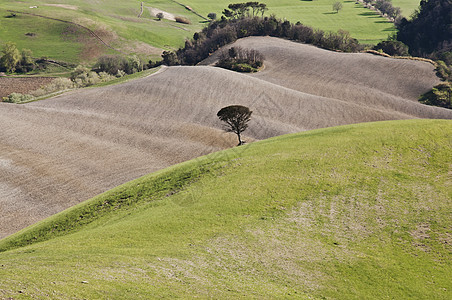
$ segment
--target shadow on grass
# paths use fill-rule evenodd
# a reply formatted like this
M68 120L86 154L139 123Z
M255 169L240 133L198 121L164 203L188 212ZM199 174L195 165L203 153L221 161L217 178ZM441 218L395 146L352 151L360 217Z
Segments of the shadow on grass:
M335 12L326 12L322 14L328 15L331 14L338 14Z
M376 12L370 11L372 12L363 12L357 15L364 16L379 16Z

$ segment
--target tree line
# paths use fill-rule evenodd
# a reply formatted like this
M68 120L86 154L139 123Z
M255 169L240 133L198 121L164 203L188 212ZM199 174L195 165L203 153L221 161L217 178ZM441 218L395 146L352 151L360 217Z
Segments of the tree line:
M304 25L299 22L294 24L286 20L277 19L274 15L264 17L260 15L266 7L255 4L258 2L246 2L248 3L234 4L229 5L227 10L223 11L223 16L218 20L213 20L200 32L195 33L192 39L186 41L183 47L174 52L170 51L165 51L162 56L162 63L166 65L195 65L223 46L234 42L238 39L251 36L270 36L284 38L297 42L311 44L326 49L347 52L356 52L364 48L357 40L351 37L349 33L343 30L336 32L327 32ZM258 9L252 10L257 5Z
M421 102L432 105L440 106L448 108L452 108L452 8L452 0L421 0L419 8L415 12L410 20L403 18L398 25L398 32L396 36L397 40L407 45L411 55L424 57L436 60L437 66L437 74L443 79L444 83L436 86L430 91L421 97Z

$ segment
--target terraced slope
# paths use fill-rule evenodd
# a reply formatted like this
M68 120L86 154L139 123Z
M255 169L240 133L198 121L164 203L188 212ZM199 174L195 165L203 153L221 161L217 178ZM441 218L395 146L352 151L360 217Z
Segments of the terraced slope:
M254 112L245 140L249 142L288 133L354 123L397 119L426 118L452 119L450 110L416 104L415 95L432 87L437 81L432 66L426 63L394 60L369 55L332 53L309 46L270 38L249 38L242 43L252 43L267 56L266 71L250 76L208 66L167 68L153 76L114 86L81 90L43 101L20 105L0 103L0 213L0 236L5 236L127 181L180 162L236 145L236 138L222 131L216 112L225 105L238 104L249 106ZM388 72L389 66L399 72ZM391 84L384 85L381 77ZM313 66L303 64L315 62Z
M157 172L122 186L0 241L0 298L104 299L173 298L272 299L450 299L452 294L451 227L451 153L452 120L409 120L360 124L317 130L274 138L214 154Z

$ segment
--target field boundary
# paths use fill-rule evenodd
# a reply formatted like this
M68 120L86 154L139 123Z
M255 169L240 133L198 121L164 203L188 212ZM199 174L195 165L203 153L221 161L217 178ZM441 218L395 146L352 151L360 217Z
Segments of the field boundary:
M405 56L392 56L386 53L377 51L375 50L367 50L363 52L366 53L367 53L385 57L389 58L400 59L411 60L424 62L429 63L436 67L438 66L436 62L430 59L423 58L419 57Z
M209 21L209 19L200 14L195 11L190 7L186 5L184 5L184 4L174 0L170 0L173 2L183 7L199 17L207 21Z

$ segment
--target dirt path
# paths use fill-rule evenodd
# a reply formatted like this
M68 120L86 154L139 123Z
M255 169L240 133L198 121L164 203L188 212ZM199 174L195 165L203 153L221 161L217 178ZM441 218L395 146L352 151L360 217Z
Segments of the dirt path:
M157 14L161 13L163 14L163 18L168 20L175 21L176 21L175 17L176 16L172 14L164 11L157 8L149 7L147 7L149 11L152 16L157 17Z

